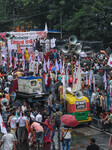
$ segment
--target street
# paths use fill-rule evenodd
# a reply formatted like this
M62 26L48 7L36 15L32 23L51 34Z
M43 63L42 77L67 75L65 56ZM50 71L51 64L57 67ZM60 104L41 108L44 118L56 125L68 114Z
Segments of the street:
M106 134L94 129L90 127L78 127L80 128L75 128L73 134L71 146L72 150L85 150L86 148L89 144L90 137L91 138L93 138L93 136L96 140L96 144L97 144L99 145L101 150L107 150L108 148L109 138L110 136Z
M87 146L89 145L89 141L91 137L94 137L96 140L96 144L98 144L100 148L100 150L107 150L108 148L109 138L110 136L93 128L89 127L87 127L84 125L82 125L82 126L74 128L73 132L72 133L71 149L72 150L86 150ZM57 139L57 131L56 134L54 138L54 142L53 142L50 144L45 144L43 148L40 148L40 150L59 150L63 149L61 147L61 142L59 143ZM28 145L26 144L22 144L18 146L18 150L28 150ZM34 150L34 148L30 147L29 150Z

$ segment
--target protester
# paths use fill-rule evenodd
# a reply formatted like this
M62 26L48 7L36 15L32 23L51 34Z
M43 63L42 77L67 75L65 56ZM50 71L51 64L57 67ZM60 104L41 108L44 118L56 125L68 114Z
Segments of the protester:
M22 107L22 112L25 113L23 112L27 111L27 104L24 100Z
M112 123L110 122L112 122L111 117L112 119L112 113L111 115L110 110L107 111L107 116L103 119L100 120L101 126L102 124L101 130L105 130L110 128L108 127L110 127Z
M70 150L70 143L72 135L71 136L72 129L70 127L66 126L63 126L65 127L61 129L62 133L60 140L61 140L62 144L62 149L65 150L65 149ZM66 146L67 146L67 147L66 148Z
M0 141L2 141L0 145L0 147L3 143L4 149L5 150L15 150L15 141L14 137L11 133L11 132L10 128L7 128L7 134L3 135L2 140Z
M51 122L50 117L49 117L45 120L44 125L45 125L44 128L44 138L43 139L44 143L51 143L51 132L53 132L53 126Z
M112 140L112 135L111 133L109 141L108 150L111 150Z
M7 105L8 107L9 103L8 99L5 98L5 94L4 94L2 99L1 100L1 106L4 106L4 103L8 104Z
M39 147L43 147L43 133L44 131L42 126L38 123L33 121L33 123L31 125L31 131L33 135L33 129L35 133L35 141L37 144L38 140L38 137L40 139L39 142Z
M24 73L20 71L20 69L18 69L18 71L13 75L17 77L21 77L25 74Z
M53 120L53 127L52 140L53 140L55 133L57 127L58 133L58 139L60 139L60 128L61 122L60 118L62 114L63 113L59 112L59 108L57 106L56 111L57 112L53 113L52 122Z
M25 113L21 114L20 112L20 117L18 119L19 124L18 137L18 142L21 143L25 142L25 141L27 138L27 131L26 126L27 116L26 118Z
M42 122L42 116L39 112L36 116L36 120L39 124L40 123Z
M95 144L96 140L93 138L90 139L90 144L87 148L87 150L100 150L99 146Z
M48 104L49 116L51 116L51 111L53 111L53 96L51 92L50 90L48 100Z
M14 113L13 111L12 116L9 117L8 124L10 124L11 129L16 133L16 130L17 126L16 125L18 120L17 119L15 112Z

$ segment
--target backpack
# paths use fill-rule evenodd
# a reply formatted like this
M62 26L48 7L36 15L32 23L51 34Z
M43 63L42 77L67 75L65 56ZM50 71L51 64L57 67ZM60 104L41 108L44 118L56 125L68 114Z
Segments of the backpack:
M58 115L56 112L56 117L55 124L56 126L60 126L61 122L60 116L60 112Z

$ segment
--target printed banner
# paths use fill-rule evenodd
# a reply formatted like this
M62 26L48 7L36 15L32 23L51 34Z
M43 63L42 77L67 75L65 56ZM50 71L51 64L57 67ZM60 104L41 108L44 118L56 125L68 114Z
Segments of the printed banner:
M35 39L44 38L48 37L47 36L47 33L45 31L41 31L35 32L36 31L32 32L6 32L11 35L9 36L13 38L12 39L8 39L8 49L12 49L10 50L14 49L18 49L17 48L18 43L21 47L21 49L29 48L33 49L33 43Z

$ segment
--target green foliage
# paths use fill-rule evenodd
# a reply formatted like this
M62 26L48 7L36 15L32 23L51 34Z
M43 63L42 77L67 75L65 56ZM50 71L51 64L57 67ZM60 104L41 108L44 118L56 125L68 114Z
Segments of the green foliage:
M65 36L69 36L71 34L75 34L79 39L84 40L102 40L106 42L110 42L112 38L112 36L110 33L112 30L112 26L110 26L110 22L112 22L111 17L112 19L112 1L104 0L2 0L0 3L0 31L6 31L10 29L10 27L23 25L26 28L28 22L32 28L36 26L39 28L44 28L45 21L46 23L47 21L49 29L55 29L60 30L62 27L62 29L67 35Z

